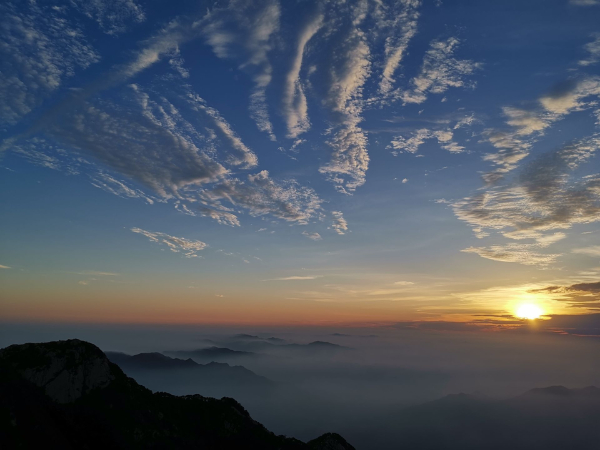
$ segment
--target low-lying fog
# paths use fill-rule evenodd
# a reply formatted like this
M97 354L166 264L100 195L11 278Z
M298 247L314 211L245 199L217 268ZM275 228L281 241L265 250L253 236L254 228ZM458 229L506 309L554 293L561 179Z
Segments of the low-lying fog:
M0 347L18 343L77 338L96 344L129 375L148 388L180 395L196 393L208 396L230 396L241 402L254 418L276 433L289 435L305 440L329 431L339 432L358 448L394 448L394 420L399 420L407 407L439 399L449 394L468 393L480 398L507 399L521 395L530 389L558 385L576 388L600 384L600 362L597 339L533 333L489 332L443 332L389 328L332 329L320 328L289 328L283 329L185 326L15 325L4 324L0 332ZM157 355L126 356L154 352L182 360L192 359L197 364L177 362ZM374 434L378 436L377 442L371 441Z

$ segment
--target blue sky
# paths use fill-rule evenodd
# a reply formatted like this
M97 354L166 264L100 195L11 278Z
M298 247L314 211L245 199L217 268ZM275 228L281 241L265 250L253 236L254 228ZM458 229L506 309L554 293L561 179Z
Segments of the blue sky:
M137 2L133 0L91 0L6 2L1 6L0 119L1 213L0 268L7 319L187 321L353 322L416 319L460 320L477 315L511 315L522 302L534 302L546 313L590 312L598 309L600 178L597 151L600 141L600 2L593 0L471 2L465 1L303 1Z

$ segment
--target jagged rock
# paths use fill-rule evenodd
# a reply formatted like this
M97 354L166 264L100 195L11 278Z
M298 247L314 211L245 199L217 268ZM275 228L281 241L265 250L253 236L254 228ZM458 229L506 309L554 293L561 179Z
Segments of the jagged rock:
M37 386L42 387L48 396L59 403L73 402L91 390L107 386L115 378L111 373L108 361L102 351L95 346L83 341L75 339L65 341L37 344L14 345L0 350L0 357L9 364L23 377Z

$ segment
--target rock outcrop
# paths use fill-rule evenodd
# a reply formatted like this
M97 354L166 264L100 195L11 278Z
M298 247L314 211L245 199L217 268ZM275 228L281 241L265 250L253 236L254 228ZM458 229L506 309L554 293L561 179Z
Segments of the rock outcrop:
M94 389L105 387L115 378L111 371L108 360L100 349L93 345L76 339L64 341L36 344L14 345L0 350L0 358L6 363L10 365L24 378L39 387L43 388L46 394L58 403L65 403L72 402Z

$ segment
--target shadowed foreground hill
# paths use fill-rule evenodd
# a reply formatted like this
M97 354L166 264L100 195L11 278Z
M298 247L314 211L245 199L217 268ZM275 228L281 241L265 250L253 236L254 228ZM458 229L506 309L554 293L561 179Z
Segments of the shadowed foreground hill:
M229 398L217 399L193 395L179 397L163 393L154 393L129 378L94 345L78 340L69 340L39 344L14 345L0 350L0 448L123 449L133 448L212 449L349 450L354 448L337 434L326 434L308 443L273 434L249 416L248 412L236 401Z

